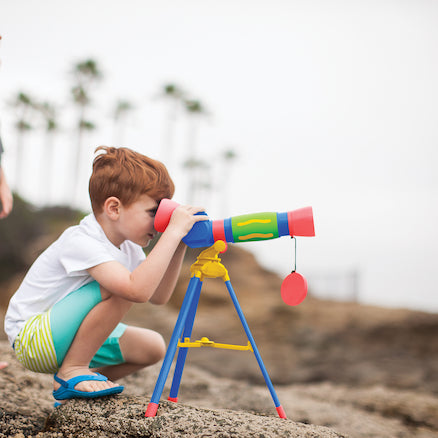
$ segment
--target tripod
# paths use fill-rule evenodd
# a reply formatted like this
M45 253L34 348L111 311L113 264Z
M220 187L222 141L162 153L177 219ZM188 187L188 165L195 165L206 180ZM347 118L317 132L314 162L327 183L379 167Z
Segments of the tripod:
M280 418L287 418L284 410L280 403L252 335L234 291L226 268L221 263L218 254L226 250L226 243L218 239L210 248L201 252L196 261L191 267L191 278L174 328L153 393L152 397L145 414L146 417L155 417L159 402L178 346L179 348L170 394L168 400L177 402L179 388L185 362L189 348L209 347L239 350L250 350L254 353ZM226 286L248 339L248 346L241 346L214 343L207 338L192 342L190 340L204 277L211 278L222 278ZM181 334L184 340L180 342Z

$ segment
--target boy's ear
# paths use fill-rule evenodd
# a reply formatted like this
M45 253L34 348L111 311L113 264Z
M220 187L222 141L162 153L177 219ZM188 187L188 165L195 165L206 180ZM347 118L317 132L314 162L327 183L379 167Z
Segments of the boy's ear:
M121 205L122 207L121 201L116 197L112 196L108 198L107 198L104 203L103 209L106 214L110 219L114 220L118 219L120 213Z

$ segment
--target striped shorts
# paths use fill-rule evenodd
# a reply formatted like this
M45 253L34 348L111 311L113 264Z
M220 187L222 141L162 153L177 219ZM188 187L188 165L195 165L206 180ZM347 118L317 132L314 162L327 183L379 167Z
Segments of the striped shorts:
M55 349L52 336L50 324L50 310L42 314L37 315L29 319L15 340L14 345L16 356L20 363L28 369L36 372L45 373L53 373L58 370L58 366Z
M102 301L100 287L97 282L93 281L66 296L47 311L30 318L25 324L16 338L14 344L16 356L20 363L28 369L36 372L47 373L53 373L57 371L62 363L78 330L84 319L93 307ZM90 364L90 368L98 368L125 363L120 347L119 340L125 331L127 326L120 322L95 354Z

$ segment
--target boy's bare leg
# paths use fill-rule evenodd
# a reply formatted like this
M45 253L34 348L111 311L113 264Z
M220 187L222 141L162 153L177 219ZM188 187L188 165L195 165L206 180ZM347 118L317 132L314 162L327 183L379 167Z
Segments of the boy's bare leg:
M101 288L103 301L98 304L90 311L81 324L58 372L58 376L62 379L67 380L80 375L87 375L93 374L89 367L90 362L97 351L115 328L132 304L131 302L110 294ZM117 385L109 380L107 381L87 381L79 382L75 387L76 390L83 391L97 391L109 388ZM59 382L54 381L54 390L57 390L60 386Z
M166 352L166 348L164 340L160 334L154 331L148 329L128 326L123 334L120 338L119 343L123 357L126 362L122 364L100 368L95 370L107 376L111 380L116 380L148 366L155 364L163 358Z

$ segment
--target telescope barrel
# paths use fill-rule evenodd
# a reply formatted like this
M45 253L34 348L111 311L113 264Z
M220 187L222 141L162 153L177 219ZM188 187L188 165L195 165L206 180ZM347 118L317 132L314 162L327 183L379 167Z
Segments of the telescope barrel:
M288 235L293 236L315 236L312 207L306 207L297 210L279 213L275 212L269 212L255 213L236 216L221 220L210 220L197 222L183 240L188 246L194 248L211 246L215 241L220 240L231 243L255 241L268 240ZM155 223L155 227L157 231L162 232L166 229L173 211L178 205L176 202L165 199L161 202L156 214Z

